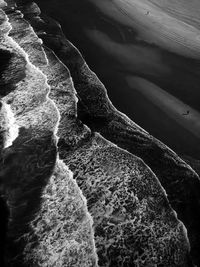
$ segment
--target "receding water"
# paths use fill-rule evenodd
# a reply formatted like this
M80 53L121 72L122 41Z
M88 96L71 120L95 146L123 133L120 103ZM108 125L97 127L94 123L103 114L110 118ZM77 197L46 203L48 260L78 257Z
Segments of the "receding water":
M90 67L98 76L107 88L109 97L115 106L150 133L168 145L177 152L190 155L196 158L200 158L200 87L200 45L199 41L200 31L200 16L196 10L200 7L200 3L194 0L189 3L185 0L175 1L169 1L127 0L123 1L119 0L39 0L37 1L43 12L59 21L66 36L81 52Z

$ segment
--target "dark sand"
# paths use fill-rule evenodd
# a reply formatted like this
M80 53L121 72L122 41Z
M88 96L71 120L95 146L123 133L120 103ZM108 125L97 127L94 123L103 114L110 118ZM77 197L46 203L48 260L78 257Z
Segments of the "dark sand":
M198 46L199 19L196 10L198 3L193 1L189 8L186 1L147 1L139 2L145 4L144 10L138 7L137 1L133 1L137 8L132 17L130 9L123 9L122 1L95 0L91 1L75 0L62 1L50 0L37 0L43 12L59 21L66 36L80 50L90 67L98 76L107 88L109 96L114 105L150 133L168 145L177 152L186 154L199 159L200 146L198 146L200 138L199 130L200 94L199 86L200 82L200 64L199 60L200 50ZM152 93L151 89L144 95L135 81L135 77L139 77L166 92L166 96L155 101L156 92ZM152 19L146 18L152 14L156 27L152 23ZM132 77L132 83L127 82L127 77ZM163 15L165 24L161 25ZM172 104L171 99L177 100ZM145 12L148 5L150 9ZM173 34L174 39L170 39Z

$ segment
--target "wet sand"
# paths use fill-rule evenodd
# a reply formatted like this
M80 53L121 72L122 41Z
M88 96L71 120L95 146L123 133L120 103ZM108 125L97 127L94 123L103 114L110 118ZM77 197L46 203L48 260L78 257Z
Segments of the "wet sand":
M196 115L200 110L200 92L199 88L200 78L200 66L199 57L200 53L199 38L200 34L199 25L198 9L199 3L194 0L190 4L185 1L159 1L155 0L149 1L131 1L109 0L82 1L78 0L58 1L53 0L49 1L38 1L43 11L60 22L67 38L75 44L82 53L88 64L106 86L110 98L114 105L146 130L164 142L177 152L186 154L198 158L200 150L198 146L200 139L197 133L200 129L192 130L193 122L197 125L198 121L194 122L193 111ZM127 82L126 76L139 77L160 88L167 93L162 96L163 102L169 101L169 96L176 99L183 104L183 108L178 111L176 119L173 115L174 106L164 111L161 104L151 100L142 93L134 79L131 83ZM183 124L185 120L189 123L187 127ZM151 94L151 86L148 93Z

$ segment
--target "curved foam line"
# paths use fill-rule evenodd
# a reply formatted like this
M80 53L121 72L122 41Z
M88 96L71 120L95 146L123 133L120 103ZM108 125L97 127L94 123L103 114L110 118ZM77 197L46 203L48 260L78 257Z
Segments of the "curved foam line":
M61 117L60 112L56 104L49 96L51 89L50 85L48 83L48 79L46 75L37 67L31 63L29 59L29 55L23 50L13 38L9 36L10 31L12 30L12 26L9 22L9 20L8 16L4 12L6 20L6 24L7 24L9 30L7 32L4 36L4 37L9 44L10 44L12 48L16 49L25 59L27 63L26 67L27 71L29 70L33 70L39 74L44 78L45 83L45 87L47 87L48 91L46 95L46 101L51 102L52 105L55 109L57 113L57 120L53 133L56 138L57 142L58 142L59 137L57 134L60 121ZM66 174L70 173L70 179L73 180L74 185L79 191L80 197L84 204L84 210L86 214L87 219L89 223L89 229L91 232L91 236L90 236L92 240L91 248L93 252L93 257L95 258L96 262L95 266L98 266L98 259L95 246L93 227L92 228L93 222L92 218L88 211L87 206L87 202L76 182L73 178L73 175L71 171L68 171L68 167L59 159L59 154L57 154L57 158L56 163L58 165L63 169ZM17 138L18 134L16 135L16 131L18 133L19 127L16 123L16 122L13 111L9 105L5 103L4 105L6 109L9 119L10 117L9 132L12 134L12 138L7 140L10 141L6 143L7 146L12 144L13 141ZM32 31L34 32L33 28L31 27ZM48 60L46 56L47 62L48 64ZM45 56L45 51L44 54Z
M8 147L12 146L14 140L18 137L19 133L19 127L16 123L15 116L14 118L14 113L13 113L11 108L10 105L6 104L7 103L2 102L2 112L4 109L4 114L7 126L7 133L5 137L4 146L4 148L8 148Z

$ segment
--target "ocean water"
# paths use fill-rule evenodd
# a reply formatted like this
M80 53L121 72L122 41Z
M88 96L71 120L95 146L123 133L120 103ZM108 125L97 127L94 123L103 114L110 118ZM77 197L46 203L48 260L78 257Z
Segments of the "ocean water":
M43 13L59 21L66 36L80 51L90 67L95 72L106 87L110 98L114 105L147 131L162 141L178 153L189 155L195 158L200 159L200 148L199 144L200 138L200 32L200 16L197 11L200 6L200 2L196 0L188 1L182 0L178 1L138 0L51 0L37 0Z

